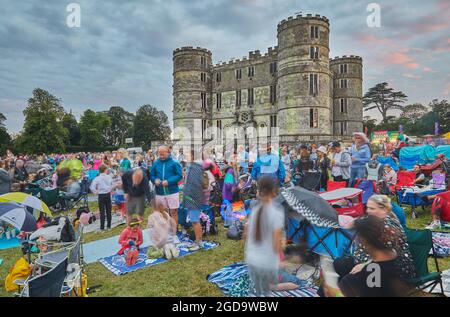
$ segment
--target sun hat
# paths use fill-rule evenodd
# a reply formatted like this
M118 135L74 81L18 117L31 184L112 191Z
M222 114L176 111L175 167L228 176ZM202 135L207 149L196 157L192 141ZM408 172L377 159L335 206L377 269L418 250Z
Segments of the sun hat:
M326 150L325 146L321 146L316 150L325 154L327 154L327 150Z

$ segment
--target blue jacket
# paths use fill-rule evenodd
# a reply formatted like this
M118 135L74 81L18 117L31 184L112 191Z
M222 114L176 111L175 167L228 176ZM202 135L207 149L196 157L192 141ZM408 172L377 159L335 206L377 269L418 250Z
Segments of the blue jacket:
M371 159L371 152L369 147L367 144L363 144L358 151L354 143L351 148L351 154L352 158L356 158L356 160L351 162L352 163L351 167L354 168L365 167L365 164L369 162Z
M162 181L167 180L169 185L167 187L159 186L155 186L157 196L158 195L167 195L177 193L179 192L178 182L182 179L182 169L180 163L172 159L172 157L170 157L163 161L159 159L154 162L151 169L150 174L150 178L153 184L155 183L156 179L160 179Z
M271 176L279 180L280 184L284 184L285 177L286 175L285 171L284 166L278 155L272 154L264 154L266 155L259 156L252 169L251 175L252 179L257 180L262 176Z

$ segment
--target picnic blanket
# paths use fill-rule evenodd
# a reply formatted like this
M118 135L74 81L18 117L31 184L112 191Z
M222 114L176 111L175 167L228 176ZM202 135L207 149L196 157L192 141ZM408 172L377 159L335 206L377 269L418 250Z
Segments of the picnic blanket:
M83 227L83 233L88 233L95 232L100 230L100 220L98 216L96 221L90 224ZM111 228L114 228L120 225L126 224L126 220L123 219L120 214L116 213L112 213L111 222Z
M20 247L21 245L20 239L19 239L15 237L14 238L6 239L7 238L0 239L0 250L4 250L13 248Z
M137 263L131 266L127 266L125 262L125 255L120 255L116 254L100 259L99 262L104 265L107 269L117 276L121 275L145 268L153 266L159 264L169 261L163 257L155 259L149 259L147 256L148 247L140 248ZM200 251L190 251L187 246L193 242L189 239L187 235L179 235L180 243L176 245L180 252L178 257L182 257ZM219 243L211 241L204 241L204 250L212 249L220 245Z
M438 256L443 257L449 257L450 255L450 232L432 232L432 236L435 252Z
M247 268L246 264L239 262L232 264L227 266L207 276L208 281L217 285L225 295L230 296L234 296L235 290L233 290L236 284L235 284L239 279L248 274ZM310 283L309 282L307 287L296 289L298 290L282 291L274 291L270 292L269 297L318 297L317 292L318 288ZM249 294L249 297L254 297L254 294Z

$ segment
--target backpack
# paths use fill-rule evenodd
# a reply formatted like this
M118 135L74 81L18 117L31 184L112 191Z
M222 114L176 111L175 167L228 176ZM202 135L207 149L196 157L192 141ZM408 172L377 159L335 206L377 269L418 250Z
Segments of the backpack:
M238 240L242 239L243 231L244 231L244 227L242 222L238 220L239 221L235 221L230 227L227 232L227 238L231 239L232 240Z
M91 224L96 221L96 217L95 216L92 212L89 211L88 207L81 207L77 209L76 214L76 219L74 220L84 220L80 222L84 224L85 225L90 224ZM86 224L86 218L88 223Z

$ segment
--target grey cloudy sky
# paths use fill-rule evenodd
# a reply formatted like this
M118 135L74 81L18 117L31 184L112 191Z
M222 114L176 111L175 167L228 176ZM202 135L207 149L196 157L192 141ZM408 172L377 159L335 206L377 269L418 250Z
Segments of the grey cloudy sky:
M12 132L20 132L24 118L22 112L34 88L40 87L60 98L66 110L71 109L78 118L85 109L104 110L115 104L133 112L142 104L151 104L165 111L172 119L172 50L182 46L201 46L212 50L214 62L239 58L258 48L263 54L269 46L276 46L276 27L279 21L299 12L325 15L330 19L331 29L330 40L331 52L330 57L354 54L364 58L364 91L378 82L387 81L396 89L404 91L409 97L408 101L428 103L433 98L448 99L450 91L450 32L450 1L444 0L425 1L415 0L377 1L381 7L381 28L369 28L366 23L368 1L362 0L174 0L95 1L91 0L65 1L61 0L29 1L0 0L0 110L7 118L6 127ZM81 28L68 28L66 7L71 1L81 5Z

